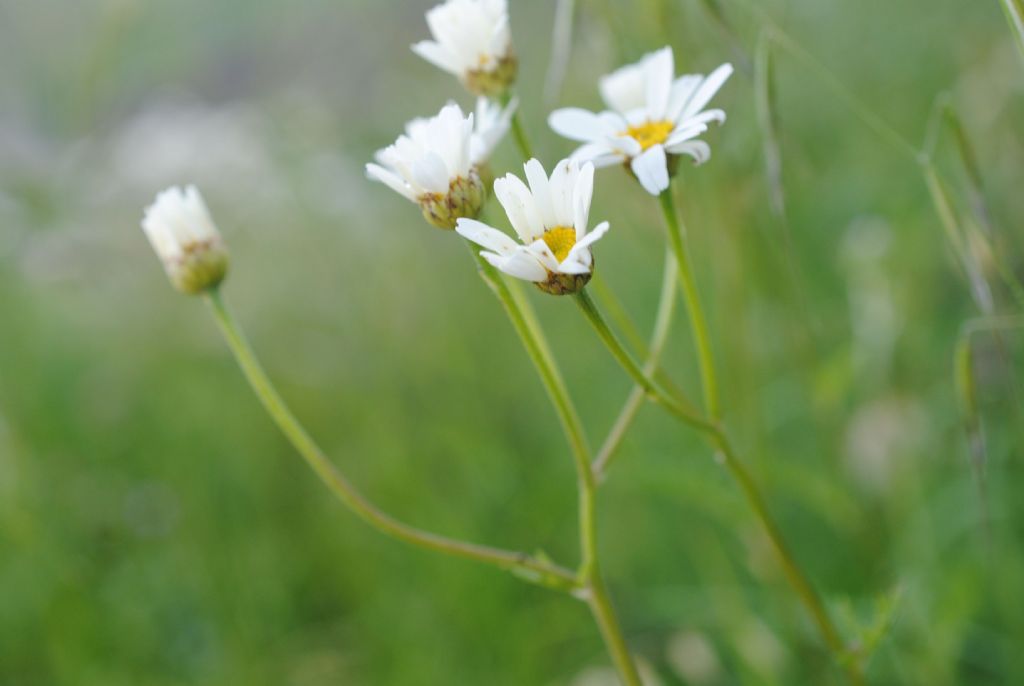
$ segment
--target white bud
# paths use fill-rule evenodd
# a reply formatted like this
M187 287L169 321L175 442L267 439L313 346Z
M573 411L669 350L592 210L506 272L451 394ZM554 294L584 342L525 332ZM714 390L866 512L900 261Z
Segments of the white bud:
M153 204L146 209L142 224L142 228L175 288L187 294L197 294L218 285L226 275L228 264L228 255L222 239L198 190L192 185L184 189L172 187L158 194Z

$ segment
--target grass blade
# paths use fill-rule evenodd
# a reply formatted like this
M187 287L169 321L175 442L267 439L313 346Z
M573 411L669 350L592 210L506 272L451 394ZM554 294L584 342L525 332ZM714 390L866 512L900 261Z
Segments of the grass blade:
M1023 60L1024 58L1024 4L1019 0L1000 0L1010 28Z

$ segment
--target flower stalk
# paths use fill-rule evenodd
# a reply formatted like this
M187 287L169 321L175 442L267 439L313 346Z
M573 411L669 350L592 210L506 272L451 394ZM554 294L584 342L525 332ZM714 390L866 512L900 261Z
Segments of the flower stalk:
M845 667L850 682L856 686L864 683L860 668L851 657L817 593L792 554L771 514L756 482L736 453L725 431L717 421L680 414L677 401L668 396L662 388L653 382L616 337L586 290L576 295L577 303L591 325L614 357L637 384L643 387L654 401L660 404L681 420L702 432L739 486L746 501L765 530L778 556L787 579L809 612L816 627L837 663Z
M643 368L644 376L650 379L656 374L672 323L676 298L677 268L675 258L671 252L666 251L663 280L655 322ZM636 382L593 462L593 470L599 483L605 478L609 464L614 458L626 434L647 396L644 386Z
M596 513L596 498L597 482L591 466L590 450L587 444L580 420L558 367L550 353L542 332L531 312L527 312L523 302L515 296L497 271L472 245L467 242L481 277L501 303L521 340L553 404L572 451L577 473L579 508L578 514L581 557L580 566L575 576L577 587L576 595L586 601L592 612L606 646L624 683L630 686L641 686L638 672L628 649L600 571L597 542Z
M678 266L679 283L682 289L689 316L699 364L705 408L709 416L716 421L721 417L718 388L712 348L706 320L698 293L682 225L677 213L671 186L659 195L659 199L669 236L670 243Z
M455 557L473 560L506 570L545 586L567 591L578 589L576 575L569 570L545 560L521 552L509 551L448 538L407 525L379 509L356 489L327 457L291 411L264 371L238 323L228 309L219 290L215 288L205 292L205 299L244 375L265 409L292 445L335 496L355 514L376 529L389 536L407 543Z

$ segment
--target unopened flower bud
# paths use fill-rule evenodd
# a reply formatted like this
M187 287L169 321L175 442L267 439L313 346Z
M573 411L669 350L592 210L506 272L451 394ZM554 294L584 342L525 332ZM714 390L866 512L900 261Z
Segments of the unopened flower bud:
M515 81L518 69L518 62L512 46L507 0L448 0L428 11L426 17L433 38L412 45L414 52L441 69L458 77L468 91L476 95L497 98L506 93Z
M450 181L448 194L428 193L418 199L425 219L436 227L447 230L453 230L459 218L477 218L486 200L486 190L476 167L470 169L466 176L456 177Z
M216 286L224 279L228 268L228 253L221 237L198 190L193 185L183 189L174 186L158 194L154 203L146 209L142 223L142 227L150 243L162 263L171 282L176 289L187 294L197 294Z

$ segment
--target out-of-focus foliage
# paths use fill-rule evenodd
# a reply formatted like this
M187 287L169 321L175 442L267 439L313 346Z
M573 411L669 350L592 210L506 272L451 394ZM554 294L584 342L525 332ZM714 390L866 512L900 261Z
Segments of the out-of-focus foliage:
M362 164L413 116L433 113L452 96L469 105L453 80L411 55L406 46L425 35L425 1L39 0L0 5L0 684L22 685L600 684L606 657L584 606L484 568L402 547L364 527L332 499L264 417L199 304L172 291L137 226L143 206L165 185L199 183L234 254L227 292L282 391L341 466L387 508L411 522L465 538L575 559L573 468L555 419L509 327L454 236L425 226L412 206L362 177ZM961 330L980 313L918 167L859 121L798 59L772 52L771 145L781 158L781 177L766 180L752 66L763 24L742 0L578 0L574 42L560 103L597 107L596 77L670 41L682 68L703 72L728 59L743 67L718 97L730 121L710 134L716 155L707 166L682 171L682 199L723 376L726 414L795 550L848 632L873 646L870 683L999 684L1024 683L1024 575L1021 455L1021 335L1009 327L971 337L969 423L959 402L954 355ZM601 493L601 542L606 570L630 642L664 684L823 684L838 680L733 485L694 435L646 407ZM881 118L911 141L923 141L934 99L946 90L973 148L990 216L981 221L954 139L943 139L936 159L959 215L971 219L1012 271L1021 253L1024 70L997 2L951 0L792 1L767 4L769 15ZM612 220L596 262L639 324L650 326L660 279L662 240L655 203L622 171L600 172L593 216ZM596 445L630 387L568 301L534 297ZM545 128L542 98L554 2L511 0L526 125L548 164L570 151ZM688 332L680 324L665 356L674 378L696 392ZM976 259L1003 316L1016 311L992 260ZM509 141L494 161L499 172L520 165ZM983 460L971 454L964 425L984 436ZM771 195L782 184L786 223L773 210Z

